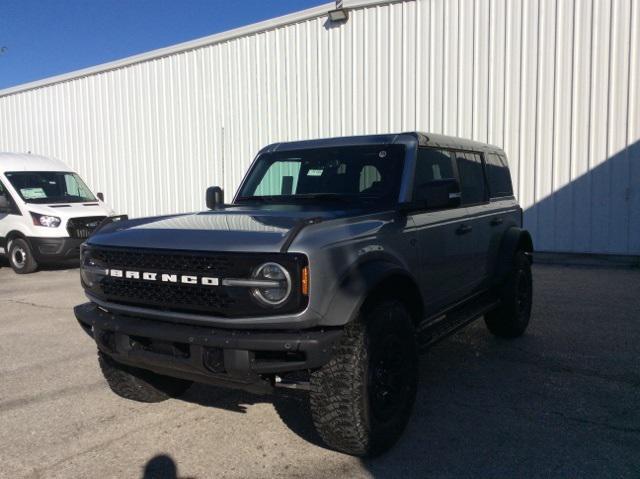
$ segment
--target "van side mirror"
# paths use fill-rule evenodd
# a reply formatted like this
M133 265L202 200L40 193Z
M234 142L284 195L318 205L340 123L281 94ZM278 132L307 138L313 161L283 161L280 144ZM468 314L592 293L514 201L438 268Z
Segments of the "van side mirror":
M10 205L7 196L3 194L0 194L0 212L8 212L10 208Z
M224 205L224 194L223 189L217 186L213 186L206 189L206 204L208 209L214 210Z
M98 192L96 195L98 199L102 202L104 202L104 194L102 192Z

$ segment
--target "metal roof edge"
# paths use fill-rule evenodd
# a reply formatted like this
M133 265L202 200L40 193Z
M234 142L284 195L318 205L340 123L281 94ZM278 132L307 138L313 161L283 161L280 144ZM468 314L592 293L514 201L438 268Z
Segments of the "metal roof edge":
M0 90L0 98L31 90L69 81L157 59L246 36L256 34L281 27L301 22L326 15L330 10L335 9L335 3L331 2L307 9L271 19L222 32L143 53L117 60L30 82ZM361 8L382 4L392 4L408 0L345 0L343 7L348 9Z

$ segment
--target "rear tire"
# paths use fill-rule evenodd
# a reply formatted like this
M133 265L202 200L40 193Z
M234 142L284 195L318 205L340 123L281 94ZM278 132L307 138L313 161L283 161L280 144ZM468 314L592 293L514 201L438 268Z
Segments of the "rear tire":
M111 390L118 395L124 398L140 402L151 403L159 402L182 395L191 386L192 382L186 380L164 376L145 370L128 366L118 363L110 357L99 351L98 356L100 368Z
M33 255L32 250L28 242L20 237L11 242L8 258L11 266L15 273L20 274L26 274L33 273L38 268L38 264Z
M485 315L485 322L491 333L497 336L507 338L513 338L521 336L527 328L530 320L533 295L531 265L524 251L519 249L514 258L513 265L500 292L500 305L494 310Z
M326 365L311 374L310 406L314 425L323 441L333 449L356 456L377 456L392 447L402 434L409 419L416 394L418 375L418 352L412 318L402 302L390 300L381 302L369 309L358 319L348 324L332 358Z

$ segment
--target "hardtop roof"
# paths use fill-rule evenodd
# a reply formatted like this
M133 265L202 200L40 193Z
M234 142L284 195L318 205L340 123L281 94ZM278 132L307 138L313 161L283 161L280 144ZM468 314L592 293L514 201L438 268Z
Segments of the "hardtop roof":
M431 133L413 131L411 132L350 136L274 143L263 148L260 153L266 152L299 150L304 149L345 146L378 145L401 143L406 142L406 136L412 136L417 139L419 146L425 146L489 152L504 154L504 151L500 147L463 138Z

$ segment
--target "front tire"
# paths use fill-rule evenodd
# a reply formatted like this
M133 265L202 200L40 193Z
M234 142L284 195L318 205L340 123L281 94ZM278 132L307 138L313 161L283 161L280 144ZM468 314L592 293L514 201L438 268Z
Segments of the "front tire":
M155 403L180 396L191 386L192 382L186 380L164 376L149 371L120 364L107 355L99 351L98 355L99 363L103 375L112 391L123 398L146 403Z
M409 419L416 394L418 375L418 352L412 319L404 304L394 300L382 302L369 309L358 319L346 326L343 336L332 359L324 366L311 374L310 406L314 425L323 441L333 449L356 456L377 456L392 447L402 434Z
M491 333L497 336L507 338L513 338L521 336L526 330L530 320L532 304L532 295L533 291L532 282L531 264L524 251L519 249L514 258L513 265L500 292L500 303L498 307L485 315L485 322Z
M16 274L28 274L34 272L38 268L38 264L33 255L32 250L28 242L21 238L13 240L9 249L9 263Z

